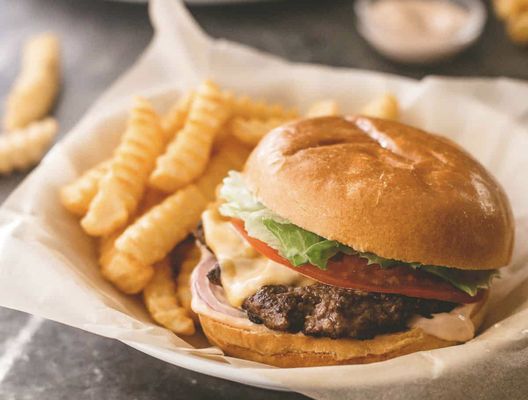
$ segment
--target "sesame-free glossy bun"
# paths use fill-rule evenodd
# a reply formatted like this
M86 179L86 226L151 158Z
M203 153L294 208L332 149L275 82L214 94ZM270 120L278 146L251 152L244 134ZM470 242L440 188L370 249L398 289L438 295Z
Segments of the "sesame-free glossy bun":
M300 120L274 129L257 146L248 160L244 173L245 182L259 200L269 208L298 226L332 240L336 240L359 251L372 252L385 258L465 269L490 269L504 266L510 261L513 243L513 218L508 200L500 186L484 167L458 146L445 138L396 122L358 116L354 117L326 117Z

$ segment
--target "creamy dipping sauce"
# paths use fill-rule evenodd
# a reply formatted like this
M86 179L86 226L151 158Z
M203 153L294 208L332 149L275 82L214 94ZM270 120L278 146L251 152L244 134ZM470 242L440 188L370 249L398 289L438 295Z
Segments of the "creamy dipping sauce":
M362 14L360 30L376 49L387 56L400 61L419 62L427 62L452 53L460 49L461 33L469 24L471 15L468 9L449 0L378 0L368 2Z
M371 19L370 23L382 26L387 30L410 42L448 39L455 35L467 22L468 16L468 12L461 7L449 1L443 0L378 0L370 5L369 10L369 14Z

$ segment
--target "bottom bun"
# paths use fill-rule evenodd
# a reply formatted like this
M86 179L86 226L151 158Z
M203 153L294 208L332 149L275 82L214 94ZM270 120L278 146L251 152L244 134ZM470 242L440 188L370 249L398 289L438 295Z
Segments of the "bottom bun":
M301 333L293 334L274 331L259 325L252 327L236 327L203 314L199 316L203 331L211 343L222 349L226 355L280 367L300 367L371 363L385 360L423 350L430 350L455 345L461 342L447 341L428 334L418 328L413 328L402 332L379 335L369 340L317 338L306 336ZM485 313L487 300L487 296L474 307L471 317L476 331L481 324Z

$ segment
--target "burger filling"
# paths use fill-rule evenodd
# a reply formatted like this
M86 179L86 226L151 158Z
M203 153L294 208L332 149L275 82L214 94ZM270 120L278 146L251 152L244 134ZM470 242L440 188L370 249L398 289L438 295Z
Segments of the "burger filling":
M295 225L274 213L257 200L247 188L239 174L231 172L225 180L221 192L223 203L204 212L205 241L217 258L217 266L208 276L213 285L220 285L230 306L245 311L249 320L274 330L335 338L343 337L365 339L384 333L401 331L418 322L418 326L430 326L419 321L438 315L448 315L460 309L460 304L475 302L488 287L496 271L464 271L438 266L430 266L387 259L369 253L357 251L339 242L328 240ZM452 320L464 321L458 313Z
M266 285L243 301L241 308L245 310L250 321L259 324L263 324L270 329L292 333L302 332L306 335L319 337L368 339L380 334L405 330L411 317L417 315L430 319L433 314L451 312L458 304L436 300L414 298L395 294L371 293L316 283L307 286L279 285ZM217 286L222 286L220 266L217 261L213 268L208 272L207 277L210 283Z
M456 305L452 303L435 300L413 298L395 294L371 293L350 289L345 289L322 284L315 284L309 286L299 287L279 285L266 286L258 290L256 294L246 299L242 306L251 321L257 323L263 323L267 328L294 333L301 332L306 335L319 337L369 339L379 334L406 330L409 319L414 315L430 318L432 314L452 311Z

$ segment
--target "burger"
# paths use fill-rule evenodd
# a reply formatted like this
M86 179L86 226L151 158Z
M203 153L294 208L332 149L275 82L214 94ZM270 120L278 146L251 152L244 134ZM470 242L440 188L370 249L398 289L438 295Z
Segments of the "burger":
M499 184L473 157L449 140L397 122L359 116L303 119L281 126L268 133L251 154L242 172L230 172L219 190L218 199L202 215L202 230L196 235L201 242L202 258L192 275L193 310L197 313L207 339L228 355L282 367L370 363L420 351L460 344L473 338L483 319L492 281L499 269L510 262L514 237L512 213L507 197Z

